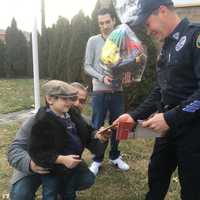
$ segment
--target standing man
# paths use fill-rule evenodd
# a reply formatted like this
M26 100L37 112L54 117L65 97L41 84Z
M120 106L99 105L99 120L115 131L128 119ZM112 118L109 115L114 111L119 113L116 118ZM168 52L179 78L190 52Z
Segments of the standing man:
M123 113L124 109L124 104L123 100L122 87L116 87L113 89L112 85L113 77L110 75L105 75L102 68L100 66L100 59L101 51L106 39L111 32L114 28L115 24L115 19L113 14L110 10L106 9L101 9L97 15L98 24L100 29L100 34L91 37L88 41L86 49L85 60L85 67L84 65L85 70L93 79L93 90L92 107L93 111L92 116L92 124L93 128L98 129L103 125L107 114L109 114L109 123L112 123L117 117ZM120 152L118 148L119 141L116 140L116 134L114 131L111 137L111 149L109 153L109 157L112 164L116 165L119 169L124 170L128 170L129 166L122 160L120 156ZM93 161L94 161L91 165L90 169L96 176L98 172L103 160L105 151L107 145L105 145L105 149L94 156Z
M149 185L149 191L146 197L147 200L163 200L168 190L170 179L177 166L181 188L181 199L186 200L195 200L200 199L199 181L200 179L200 92L200 26L192 24L186 19L181 20L176 13L173 4L172 0L139 0L140 7L140 11L135 25L145 25L149 34L152 34L158 41L165 41L157 64L157 83L154 89L144 102L135 110L119 117L115 122L128 120L135 123L139 120L144 120L142 126L153 130L161 134L161 137L156 138L155 144L151 158L148 171Z

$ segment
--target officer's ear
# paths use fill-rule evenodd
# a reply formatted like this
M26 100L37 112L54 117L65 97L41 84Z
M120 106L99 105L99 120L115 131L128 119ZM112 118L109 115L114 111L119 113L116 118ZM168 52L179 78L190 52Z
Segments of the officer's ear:
M163 16L167 16L170 10L169 10L167 6L163 5L161 5L158 9L159 14Z

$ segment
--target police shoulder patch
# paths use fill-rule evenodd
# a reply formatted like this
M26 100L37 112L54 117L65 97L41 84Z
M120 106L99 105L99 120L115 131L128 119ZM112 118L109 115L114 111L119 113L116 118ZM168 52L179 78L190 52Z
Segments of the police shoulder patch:
M200 48L200 33L199 36L197 38L196 43L196 47L199 48Z

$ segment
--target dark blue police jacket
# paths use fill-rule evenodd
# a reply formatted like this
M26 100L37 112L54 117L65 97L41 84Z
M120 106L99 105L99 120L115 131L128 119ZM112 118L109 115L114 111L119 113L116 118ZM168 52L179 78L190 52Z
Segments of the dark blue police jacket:
M144 119L157 110L161 105L164 109L164 117L168 125L172 128L176 128L190 124L197 120L200 124L200 25L196 24L191 24L185 17L178 25L172 33L165 39L164 43L157 65L157 82L155 87L151 93L144 102L137 109L130 113L135 120L140 119Z

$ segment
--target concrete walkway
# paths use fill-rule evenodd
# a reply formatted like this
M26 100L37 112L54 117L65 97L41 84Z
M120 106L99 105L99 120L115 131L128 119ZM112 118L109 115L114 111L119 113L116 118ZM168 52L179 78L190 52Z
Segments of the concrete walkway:
M12 122L23 121L29 117L30 116L34 114L33 111L35 110L31 109L27 109L29 110L24 110L16 112L5 114L0 114L0 125L10 123Z

